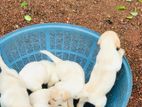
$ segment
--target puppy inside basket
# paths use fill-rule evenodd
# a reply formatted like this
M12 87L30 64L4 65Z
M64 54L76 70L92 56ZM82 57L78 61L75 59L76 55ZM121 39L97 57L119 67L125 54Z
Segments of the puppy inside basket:
M105 31L107 32L103 33L98 41L98 43L100 46L100 50L97 56L96 64L95 64L89 81L86 85L85 82L85 77L83 69L78 63L71 61L67 60L63 60L57 57L50 52L46 50L39 51L43 54L47 55L53 62L48 61L46 60L31 62L26 65L25 66L20 72L19 75L16 73L14 73L18 76L14 78L18 78L16 84L19 88L24 87L25 98L29 105L27 106L13 106L13 104L9 102L7 102L8 98L12 98L11 94L7 95L10 97L5 97L0 99L1 102L5 102L6 103L1 103L1 107L74 107L73 103L73 99L79 99L79 104L78 102L77 107L83 107L86 101L92 104L96 107L105 107L107 101L106 94L110 91L114 84L116 77L117 72L120 70L122 63L122 58L124 54L124 50L120 48L120 41L116 33L112 31ZM12 80L8 80L10 78L4 77L8 79L0 81L1 84L5 84L3 83L8 82L11 84ZM16 92L13 92L15 101L17 100L15 99L24 100L24 98L15 95ZM31 90L32 93L31 93L28 98L27 93L25 93L26 88L30 90ZM42 84L48 84L48 89L42 89ZM4 65L1 57L0 67ZM3 95L7 92L1 92L2 89L0 87L0 91L3 97ZM8 69L8 71L13 72L12 69ZM19 84L20 80L24 85ZM9 85L9 89L13 86ZM8 75L12 77L13 75ZM119 50L116 49L119 48ZM3 68L2 71L3 73ZM4 88L6 87L1 87Z

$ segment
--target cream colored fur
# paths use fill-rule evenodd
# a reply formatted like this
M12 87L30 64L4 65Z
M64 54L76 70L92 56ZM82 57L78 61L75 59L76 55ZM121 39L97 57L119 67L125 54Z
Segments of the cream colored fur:
M59 79L57 75L56 76L55 68L55 64L46 60L41 60L43 61L39 61L31 62L26 65L25 66L20 72L19 74L22 79L25 83L28 89L30 89L32 91L36 91L42 89L42 84L47 84L47 82L49 87L50 87L55 84L55 83L59 81Z
M106 32L102 34L98 42L98 43L100 46L100 50L98 54L96 59L96 63L91 74L91 76L88 83L84 86L84 88L79 95L80 100L77 106L78 107L84 107L82 106L86 103L84 102L88 102L92 103L96 107L105 107L107 101L106 94L110 91L114 84L116 79L116 75L117 73L121 68L122 62L122 58L124 54L124 50L122 49L121 48L118 52L116 49L116 48L120 48L120 41L116 33L112 31L106 31Z
M41 51L41 53L46 54L48 57L52 59L56 66L56 72L61 81L55 84L54 88L53 89L54 93L56 92L56 94L52 94L51 95L51 99L49 101L53 104L55 104L57 100L59 100L59 97L62 96L64 96L61 99L60 104L61 104L66 101L68 102L68 107L73 107L73 104L72 99L75 98L76 98L77 94L81 91L85 83L84 72L81 66L75 62L70 61L66 60L64 61L60 59L51 53L45 50L43 51ZM55 99L56 101L54 101Z
M0 90L1 96L0 100L1 104L1 107L32 107L30 103L29 97L27 91L26 92L26 87L22 80L19 77L17 72L13 69L8 68L6 64L4 62L1 56L0 57L0 65L2 72L1 70L0 77Z
M65 102L61 103L63 104L58 105L56 104L59 104L61 99L61 96L58 97L60 98L55 102L57 103L52 104L54 103L49 102L49 100L51 96L50 97L51 93L52 93L57 95L58 96L55 91L55 93L53 93L52 89L53 87L50 88L46 89L42 89L34 92L30 95L30 99L33 107L67 107L67 103Z

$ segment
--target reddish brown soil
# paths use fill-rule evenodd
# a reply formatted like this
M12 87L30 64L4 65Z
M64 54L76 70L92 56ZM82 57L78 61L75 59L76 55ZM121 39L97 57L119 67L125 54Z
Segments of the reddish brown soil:
M124 1L126 0L116 0L118 1L112 0L26 0L24 1L28 1L29 5L28 7L24 9L20 7L19 3L23 0L0 0L0 36L1 36L18 28L37 23L56 22L62 22L75 24L84 26L102 33L103 32L107 30L113 30L119 33L123 49L124 48L125 48L127 57L131 66L133 75L133 81L134 81L132 97L131 98L128 107L142 107L142 3L135 2L138 0L133 0L132 4ZM137 7L139 11L139 15L133 19L131 20L125 19L128 15L130 10L135 9L133 8ZM128 7L128 9L124 11L117 11L114 7L118 5L124 5ZM24 14L29 14L33 18L31 22L26 22L23 18Z

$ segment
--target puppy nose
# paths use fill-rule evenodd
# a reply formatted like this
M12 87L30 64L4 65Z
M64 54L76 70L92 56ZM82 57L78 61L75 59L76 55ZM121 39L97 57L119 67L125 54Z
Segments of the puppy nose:
M118 47L116 48L117 52L120 48Z

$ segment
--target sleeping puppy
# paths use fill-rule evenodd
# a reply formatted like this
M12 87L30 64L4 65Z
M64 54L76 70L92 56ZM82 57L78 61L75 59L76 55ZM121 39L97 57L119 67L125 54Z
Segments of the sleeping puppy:
M61 81L55 84L55 85L52 90L54 91L53 93L57 92L55 93L57 94L52 94L51 92L51 96L49 101L51 104L51 105L56 103L57 100L59 100L59 97L62 97L60 103L61 104L66 101L68 102L68 107L73 107L73 98L76 98L76 95L81 91L84 86L85 82L84 72L81 66L75 62L66 60L67 61L64 61L55 56L51 53L45 50L40 52L44 54L45 54L51 58L55 64L56 65L55 68L56 69L55 72L56 72L58 76ZM58 103L57 105L59 105Z
M56 103L51 105L51 103L49 101L51 93L51 90L53 93L54 94L57 92L54 93L52 90L52 87L51 88L38 90L38 91L33 92L30 96L31 103L33 107L67 107L67 103L66 102L62 102L64 103L58 105L56 104L60 103L60 98L56 101ZM60 97L62 96L58 96Z
M30 103L29 97L27 91L26 92L26 87L24 83L20 79L18 76L18 73L13 69L8 68L4 62L3 61L1 55L0 58L0 65L2 72L1 70L0 77L0 90L1 96L0 100L1 104L1 107L32 107Z
M53 88L51 91L50 95L49 104L53 106L54 107L59 107L57 106L66 107L74 107L73 102L73 98L76 98L76 95L72 96L71 92L70 91L70 90L64 88L64 86L63 86L65 83L62 84L61 82L59 83L57 83Z
M79 95L80 100L77 106L78 107L84 107L82 106L86 103L84 102L89 102L96 106L97 107L103 107L105 106L107 101L106 94L110 91L114 84L116 79L116 75L117 73L121 68L122 62L122 58L124 54L125 53L123 49L119 49L119 51L116 50L116 48L120 48L120 41L116 33L112 31L107 31L103 33L98 41L98 43L100 46L100 50L97 56L96 63L91 74L91 76L88 83L85 85L83 89Z
M55 64L52 62L45 60L41 60L43 61L39 61L31 62L26 65L25 66L20 72L19 74L22 79L25 83L28 89L32 91L34 91L42 89L42 84L47 84L47 82L49 87L53 85L57 82L59 81L58 76L57 77L54 67L55 69Z

